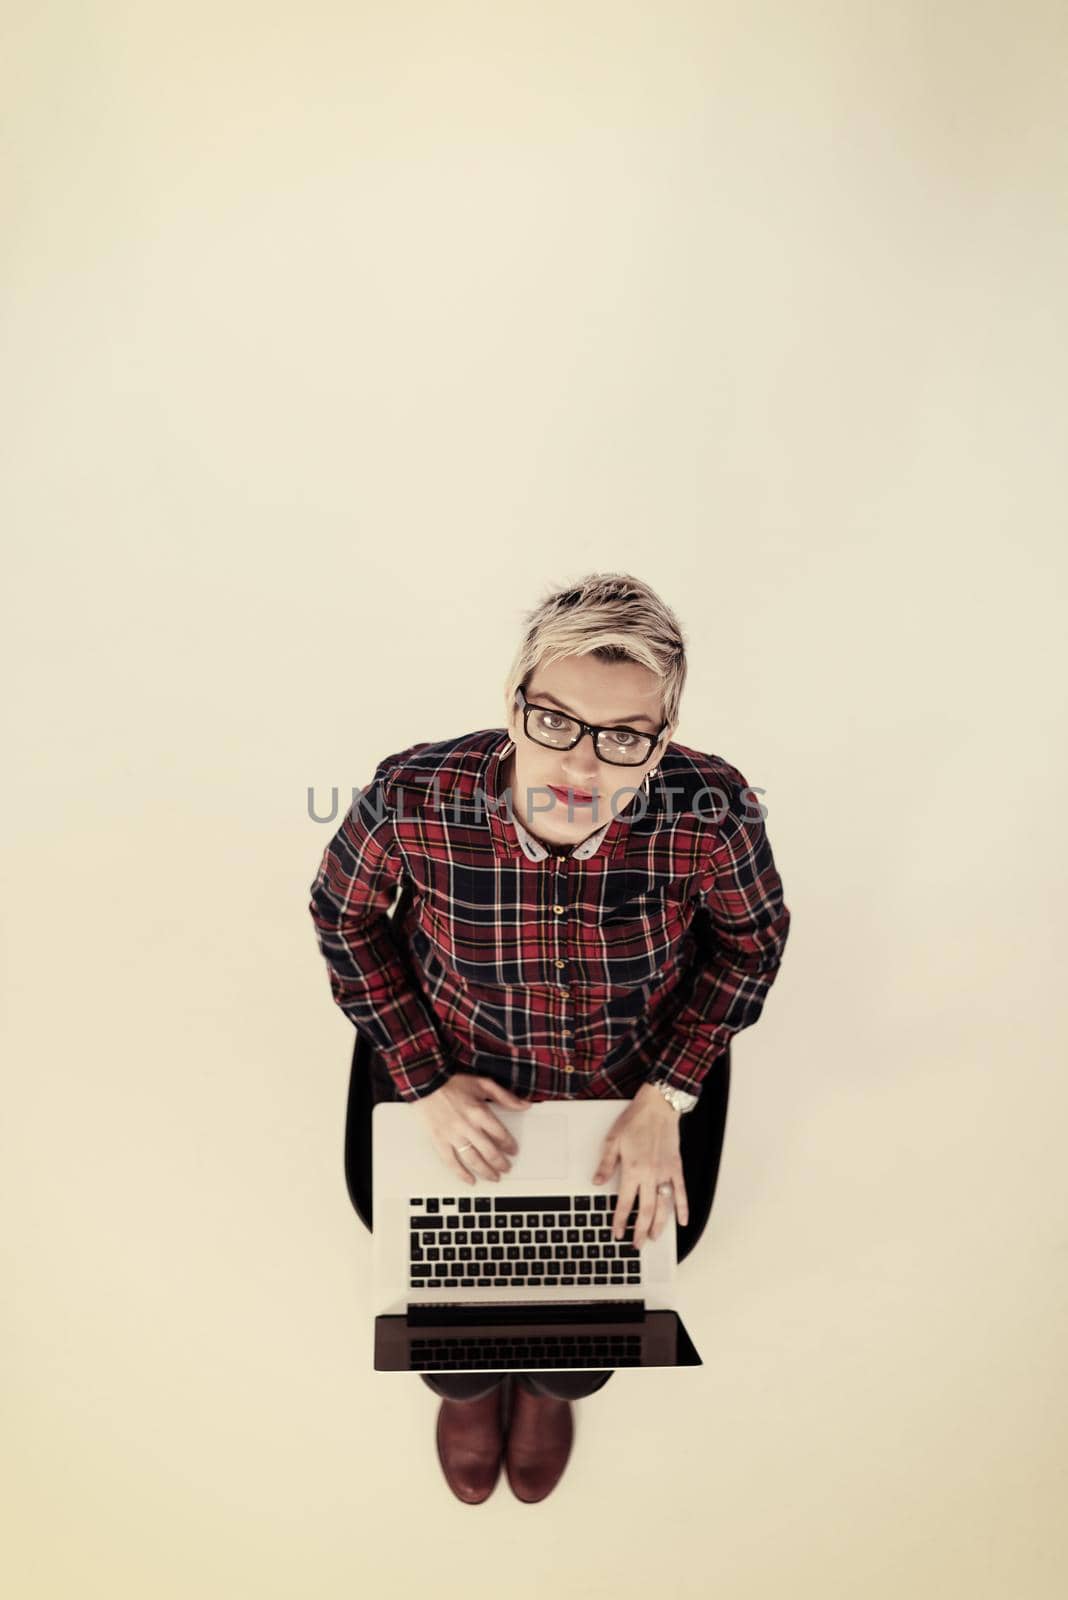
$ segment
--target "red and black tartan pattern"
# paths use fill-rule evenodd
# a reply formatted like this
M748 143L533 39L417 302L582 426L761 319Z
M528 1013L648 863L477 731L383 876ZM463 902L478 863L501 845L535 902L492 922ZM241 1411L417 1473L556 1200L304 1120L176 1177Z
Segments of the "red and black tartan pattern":
M416 744L382 760L324 851L311 891L310 909L335 1002L380 1054L403 1099L414 1100L435 1090L458 1070L487 1075L529 1100L633 1095L643 1082L657 1078L694 1093L735 1034L757 1021L782 959L790 921L757 797L738 770L719 757L670 743L647 790L612 820L601 846L585 860L568 853L533 862L524 854L500 792L501 763L513 746L505 729L489 729L444 742ZM386 916L405 883L413 891L401 926Z

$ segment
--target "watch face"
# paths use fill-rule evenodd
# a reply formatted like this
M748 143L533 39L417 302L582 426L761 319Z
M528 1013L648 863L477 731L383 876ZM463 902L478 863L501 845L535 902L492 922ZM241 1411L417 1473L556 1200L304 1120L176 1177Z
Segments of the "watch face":
M675 1089L660 1081L657 1085L660 1092L676 1111L683 1112L690 1108L695 1101L695 1097L691 1096L685 1091Z

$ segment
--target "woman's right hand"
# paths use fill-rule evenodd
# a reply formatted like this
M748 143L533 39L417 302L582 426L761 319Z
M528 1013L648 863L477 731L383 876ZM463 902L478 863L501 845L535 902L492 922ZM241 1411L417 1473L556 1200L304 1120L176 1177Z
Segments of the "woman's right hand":
M481 1176L499 1182L500 1173L510 1170L508 1155L517 1153L519 1146L514 1138L489 1108L488 1101L492 1100L510 1109L525 1110L529 1103L487 1077L461 1072L453 1075L438 1089L416 1101L428 1125L431 1139L444 1164L469 1185Z

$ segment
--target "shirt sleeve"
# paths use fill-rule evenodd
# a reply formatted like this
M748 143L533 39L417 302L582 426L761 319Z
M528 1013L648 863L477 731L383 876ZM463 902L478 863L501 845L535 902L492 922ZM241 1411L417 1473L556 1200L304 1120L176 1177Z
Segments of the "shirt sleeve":
M733 794L730 810L717 828L709 859L697 879L699 932L703 945L682 1005L673 1013L656 1045L655 1064L647 1078L697 1094L709 1069L738 1033L758 1020L780 966L792 917L784 902L782 884L753 791L746 788Z
M333 999L359 1032L366 1035L388 1069L402 1099L411 1101L426 1097L453 1075L429 1008L397 946L387 914L401 880L403 864L394 828L394 811L389 797L388 761L379 765L371 784L360 792L324 853L320 867L311 887L310 911L327 968Z

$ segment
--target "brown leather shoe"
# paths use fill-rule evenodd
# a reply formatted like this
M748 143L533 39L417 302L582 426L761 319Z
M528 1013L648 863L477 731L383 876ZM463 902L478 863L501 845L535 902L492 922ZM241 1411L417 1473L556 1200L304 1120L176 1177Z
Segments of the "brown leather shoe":
M520 1380L514 1386L513 1405L505 1450L506 1472L510 1486L517 1499L525 1503L536 1503L548 1496L562 1475L571 1451L573 1436L572 1408L570 1401L533 1394Z
M455 1496L466 1504L480 1504L489 1497L499 1477L504 1440L503 1411L505 1392L511 1380L507 1378L486 1396L475 1400L442 1400L438 1415L436 1431L437 1452L446 1480Z

